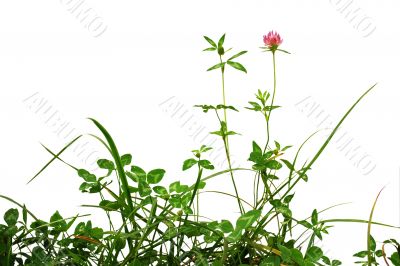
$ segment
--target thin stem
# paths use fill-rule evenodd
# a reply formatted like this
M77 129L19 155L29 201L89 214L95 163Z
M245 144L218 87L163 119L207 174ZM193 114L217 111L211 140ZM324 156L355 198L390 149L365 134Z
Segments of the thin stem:
M223 101L223 105L226 105L225 88L225 84L224 69L225 69L223 65L221 68L222 82L222 91ZM224 111L224 121L227 125L227 113L225 108ZM220 63L222 63L222 58L223 57L219 56L220 60Z
M270 132L269 127L272 109L273 108L276 92L276 66L275 57L275 53L276 52L272 51L273 65L273 86L273 92L270 109L268 113L267 126L267 140L266 145L264 149L264 152L267 148L270 140Z
M223 141L228 164L228 166L231 178L232 183L234 187L235 193L237 200L238 204L241 214L244 214L244 209L242 204L240 200L239 194L237 188L234 178L232 168L229 151L228 140L228 136L222 136ZM221 120L217 111L216 109L215 112L220 123L222 125ZM226 131L228 131L227 126L226 127Z
M202 174L203 170L199 164L198 165L198 174L195 185L193 191L188 207L191 208L192 205L196 195L197 195L198 190L201 179ZM182 246L184 238L184 236L182 233L179 238L178 246L178 250L177 251L179 257L179 252ZM188 219L189 214L186 214L183 223L183 225L185 225ZM179 225L179 229L182 221L180 218Z
M231 162L230 155L229 143L228 136L224 136L223 139L228 165L230 172L231 180L233 184L238 203L241 214L245 213L244 212L244 209L240 201L238 192L236 184L233 175ZM222 65L221 70L222 87L223 105L227 106L226 105L225 86L225 77L224 73L225 67L223 66ZM227 113L226 109L224 108L223 113L224 111L224 121L226 126L226 130L228 133ZM220 57L220 63L222 63L222 57L220 54L219 59ZM217 112L216 111L219 120L220 120Z

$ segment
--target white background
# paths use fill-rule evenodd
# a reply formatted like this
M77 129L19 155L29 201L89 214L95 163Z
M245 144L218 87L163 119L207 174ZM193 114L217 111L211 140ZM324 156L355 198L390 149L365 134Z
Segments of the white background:
M265 126L261 117L243 108L258 89L272 90L272 74L271 55L260 52L262 36L272 29L279 31L284 40L282 47L293 54L277 54L278 83L276 104L284 106L273 113L271 130L273 139L296 148L315 130L328 126L313 116L307 117L308 109L298 103L305 99L317 103L327 121L337 121L362 92L378 81L378 86L360 104L343 125L344 138L351 140L376 168L367 175L338 148L344 141L329 146L314 166L307 184L301 184L293 202L296 218L306 218L314 208L319 210L338 203L353 202L322 214L321 218L354 218L367 219L374 199L381 188L386 186L377 205L374 220L400 226L399 203L399 91L399 3L394 1L209 1L122 1L115 2L86 0L81 6L93 15L98 26L105 31L99 37L93 25L87 27L90 17L82 21L78 11L71 10L74 1L5 1L0 4L0 89L1 141L0 166L1 180L0 193L27 205L35 214L47 220L57 208L65 217L90 212L78 205L98 202L97 198L78 192L80 178L69 168L57 161L31 184L25 184L51 157L38 143L42 143L54 151L61 149L71 138L54 133L63 121L76 133L99 133L86 117L94 117L104 124L114 137L121 153L132 153L135 164L147 169L162 168L167 170L164 184L180 179L184 184L193 182L195 173L180 171L183 160L191 156L190 151L203 143L191 136L194 127L205 127L209 131L218 129L214 117L192 108L194 104L221 104L220 71L205 72L218 61L216 54L201 52L208 45L202 36L207 35L215 40L226 32L226 47L233 47L234 51L249 50L237 60L247 67L248 75L228 69L226 75L227 102L241 109L239 113L229 113L230 128L242 134L231 138L231 148L234 158L242 167L250 167L247 161L252 139L263 145L265 140ZM354 260L351 255L366 246L366 225L341 223L332 228L323 245L329 256L342 259L345 265L351 265ZM201 208L204 215L214 219L237 218L235 200L209 194L204 196ZM66 151L64 158L78 167L90 169L94 158ZM245 198L250 199L253 176L246 173L237 173L236 179ZM171 107L162 103L168 99L180 103L187 112L184 117L193 116L188 124L182 126L184 120L172 114ZM233 192L229 176L220 176L207 185L207 189ZM399 237L399 231L373 226L372 233L378 241ZM316 136L301 157L302 162L314 155L327 132ZM97 142L87 137L80 144L88 142L84 152L108 156ZM0 200L1 214L12 205ZM37 111L40 100L46 101L47 114L44 107ZM354 20L352 14L346 17L346 12L358 10ZM287 158L293 158L295 148L287 152ZM347 2L350 6L344 12L340 10Z

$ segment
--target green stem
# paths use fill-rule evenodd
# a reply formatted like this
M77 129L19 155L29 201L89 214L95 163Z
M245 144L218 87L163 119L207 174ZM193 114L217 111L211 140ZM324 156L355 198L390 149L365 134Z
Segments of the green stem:
M199 164L198 167L198 174L195 185L193 191L188 207L191 208L192 205L195 197L197 195L198 189L200 183L203 170ZM179 236L178 248L177 253L178 251L178 258L179 256L179 252L181 248L183 243L184 237L183 233ZM185 225L188 219L188 214L186 214L183 223L183 225ZM181 221L180 219L179 227L180 227Z
M230 174L232 183L234 187L235 193L237 200L238 204L241 214L244 214L244 209L240 200L239 194L237 188L234 178L233 173L229 151L228 140L228 136L222 136L222 141L223 139L225 151L228 163L228 167ZM222 125L221 120L217 111L216 109L215 112L220 123ZM227 125L226 127L226 131L228 131Z
M268 113L267 124L267 140L266 145L264 149L264 152L267 148L270 140L270 135L269 124L271 116L271 114L274 103L276 91L276 66L275 57L275 53L273 50L272 54L273 62L273 92L270 109Z
M225 148L226 155L228 163L228 165L230 172L231 180L233 184L238 204L241 214L244 214L244 209L240 200L239 194L237 188L234 178L232 169L230 157L228 144L227 140L227 136L225 140L225 138L223 139Z
M223 66L221 67L222 83L222 91L223 101L223 105L226 105L225 88L225 80L224 71L225 67ZM227 125L227 113L225 108L224 111L224 121ZM222 64L222 58L220 55L220 61Z
M228 165L230 172L231 180L233 184L238 203L239 208L242 215L244 213L244 209L240 201L240 200L236 184L233 175L231 162L230 155L229 143L228 136L224 136L223 139ZM223 65L221 68L222 87L223 105L227 106L226 105L225 88L225 78L224 71L225 69ZM228 131L227 114L225 107L224 110L224 120L226 127L226 131ZM220 54L220 61L222 64L222 58ZM219 120L220 120L217 112L216 111Z

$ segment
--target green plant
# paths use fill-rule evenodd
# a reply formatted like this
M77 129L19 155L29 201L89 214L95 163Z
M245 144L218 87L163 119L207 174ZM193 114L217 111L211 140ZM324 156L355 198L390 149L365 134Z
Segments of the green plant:
M231 49L224 49L225 33L216 44L210 37L204 37L211 46L204 51L216 51L219 62L207 70L220 70L222 83L222 103L217 105L195 105L206 113L214 112L220 128L210 133L220 137L225 149L228 166L226 170L214 172L214 167L206 153L213 148L204 145L192 151L192 155L183 162L182 170L194 175L196 179L195 184L184 184L177 180L162 186L166 170L157 168L146 170L135 164L132 154L119 154L117 146L108 131L96 120L90 119L101 132L101 136L92 135L109 153L109 157L97 161L100 171L96 174L65 162L61 157L68 148L83 136L78 136L57 153L45 148L53 157L30 181L32 181L57 159L73 169L82 180L79 190L83 193L98 195L98 204L82 206L102 210L109 224L108 228L96 227L91 220L82 221L89 215L81 215L65 218L57 210L47 222L39 219L23 205L6 196L1 197L17 206L4 213L4 223L0 225L0 265L224 265L297 265L301 266L318 265L342 265L339 260L328 258L317 244L316 239L322 240L335 222L368 223L368 250L355 253L355 257L366 258L362 265L377 265L377 258L382 258L386 264L400 265L400 246L395 239L386 240L380 250L371 234L371 225L391 226L372 221L375 200L369 220L351 219L322 219L320 214L337 205L319 211L315 209L309 216L295 218L290 204L296 199L294 190L299 182L308 182L309 171L323 152L342 123L359 103L376 85L368 89L348 110L312 158L307 162L299 164L299 154L313 134L299 147L294 158L287 158L285 152L293 146L271 141L270 126L272 111L280 107L275 102L277 85L276 58L278 52L289 53L281 48L282 40L278 33L272 32L265 36L263 51L271 53L273 68L273 92L258 90L253 101L249 102L247 109L261 115L266 124L265 144L253 140L248 160L252 166L248 168L233 168L231 162L230 137L239 134L230 129L227 117L227 111L239 112L238 108L226 104L225 75L227 66L246 73L246 68L236 60L247 51L237 53L225 60L225 56ZM202 216L199 207L200 195L209 179L229 174L234 194L219 192L222 196L235 197L240 214L234 222L224 219L210 220ZM233 174L239 170L254 176L253 203L248 202L240 196ZM390 257L386 256L385 245L392 245L396 250Z

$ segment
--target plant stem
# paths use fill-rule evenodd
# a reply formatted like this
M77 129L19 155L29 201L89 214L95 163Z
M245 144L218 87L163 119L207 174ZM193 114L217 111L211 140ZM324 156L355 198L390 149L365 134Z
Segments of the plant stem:
M228 163L228 165L230 172L231 179L234 187L235 193L238 203L238 204L241 214L244 214L244 209L240 200L240 199L237 188L234 178L232 169L230 157L228 144L227 139L227 135L225 140L225 138L223 139L225 148L226 155Z
M266 145L264 149L264 153L267 148L270 140L270 134L269 125L271 114L271 113L274 103L276 91L276 68L275 55L275 51L272 51L273 65L273 92L270 109L268 113L267 124L267 140Z
M244 214L244 209L240 200L240 199L237 188L234 178L233 173L233 171L230 158L228 142L228 136L222 136L222 138L224 145L226 155L230 174L232 183L234 187L235 193L235 195L237 199L238 204L241 214ZM222 123L222 122L216 109L215 112L220 123L221 125ZM226 131L228 131L227 125L226 127Z
M225 70L224 66L221 67L222 83L222 91L223 101L223 105L226 105L225 88L225 81L224 68ZM227 113L225 108L224 111L224 122L227 123ZM222 58L220 55L220 61L222 64Z
M200 183L203 170L200 166L199 164L198 167L198 174L195 185L193 191L188 207L191 208L191 206L193 203L194 199L197 194L199 185ZM178 248L177 252L179 257L179 252L182 246L184 238L184 234L182 233L179 238L179 241L177 246ZM185 225L188 219L188 213L187 215L186 213L185 218L182 224ZM181 222L181 221L180 219L179 226L180 228Z
M233 184L238 204L241 214L243 214L244 213L244 209L240 201L240 200L236 184L233 175L231 162L230 155L229 143L228 136L223 136L223 139L228 165L230 171L231 180ZM221 68L222 87L223 105L226 106L225 87L225 78L224 71L225 69L223 65ZM227 113L225 107L224 110L224 120L226 127L226 132L228 132ZM218 111L216 111L218 119L221 121L217 112ZM222 64L222 58L220 54L220 61Z

